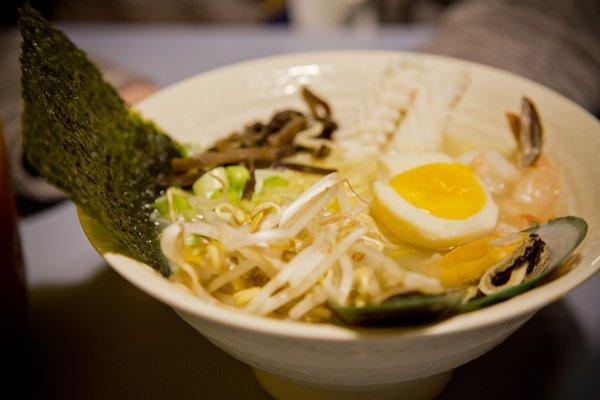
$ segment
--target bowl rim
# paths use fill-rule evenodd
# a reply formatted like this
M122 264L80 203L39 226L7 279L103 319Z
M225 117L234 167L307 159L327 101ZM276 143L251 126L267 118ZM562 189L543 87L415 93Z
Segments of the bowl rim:
M313 339L336 342L380 340L384 338L412 337L446 335L469 331L510 321L526 315L531 315L544 306L555 301L586 281L600 269L600 254L589 264L581 263L574 269L554 280L511 299L478 310L460 314L430 325L384 328L360 328L326 324L313 324L254 316L220 306L203 302L173 285L148 266L116 253L102 253L95 244L82 219L83 212L78 208L78 215L82 226L91 243L114 270L139 289L172 307L178 312L194 316L210 322L246 331L268 335L298 339ZM391 57L411 56L448 64L458 65L502 75L525 85L534 86L546 96L555 97L566 106L574 108L582 117L589 118L600 128L600 123L591 114L571 100L533 81L503 70L474 62L448 57L415 52L370 50L328 50L322 51L298 52L255 59L228 65L202 72L163 88L135 106L142 114L167 94L198 80L210 80L251 67L259 67L263 64L278 63L291 65L302 62L319 63L323 58L348 57ZM159 280L167 285L160 284Z

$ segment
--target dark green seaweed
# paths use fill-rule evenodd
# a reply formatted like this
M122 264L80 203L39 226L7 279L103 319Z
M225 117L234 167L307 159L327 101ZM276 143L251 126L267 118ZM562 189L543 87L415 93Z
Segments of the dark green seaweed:
M169 269L158 242L158 229L149 218L150 209L146 206L158 196L161 189L156 180L171 174L170 160L178 155L177 145L157 127L129 109L111 86L105 82L96 66L61 32L53 27L32 8L26 5L21 8L19 20L23 39L21 56L23 111L22 116L22 130L24 151L29 162L45 179L59 188L85 211L105 226L128 250L129 255L152 266L165 276L169 274Z

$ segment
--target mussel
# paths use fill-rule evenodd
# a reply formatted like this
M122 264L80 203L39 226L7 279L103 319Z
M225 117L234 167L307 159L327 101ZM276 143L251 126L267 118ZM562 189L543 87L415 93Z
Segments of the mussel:
M478 287L480 292L485 295L489 295L497 293L507 288L518 285L528 278L534 277L544 270L548 261L548 251L546 243L535 233L526 233L523 242L515 252L509 257L488 270L481 279Z
M545 224L537 225L522 232L529 234L525 244L518 249L508 262L493 267L484 274L479 283L475 296L466 300L460 307L461 311L472 311L518 295L536 286L553 271L568 259L587 234L588 225L582 218L570 216L553 219Z
M330 304L331 308L345 324L359 326L391 326L406 325L432 322L451 315L459 310L463 297L462 291L452 291L435 295L421 294L415 292L392 297L379 304L361 307L343 307L336 304Z
M430 322L462 312L472 311L518 295L536 286L553 271L566 261L587 234L587 224L583 219L571 216L554 219L545 224L535 226L512 236L506 236L495 239L500 246L502 241L518 241L518 245L505 257L487 270L477 282L469 287L455 288L439 294L422 294L414 292L392 297L379 304L360 307L344 307L334 304L329 305L343 322L350 325L367 326L390 326Z

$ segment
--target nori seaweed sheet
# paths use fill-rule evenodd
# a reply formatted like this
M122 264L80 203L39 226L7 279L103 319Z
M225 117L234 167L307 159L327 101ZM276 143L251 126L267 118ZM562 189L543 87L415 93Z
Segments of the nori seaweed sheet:
M45 179L59 188L88 213L110 230L127 248L130 256L153 267L166 276L170 275L168 265L160 249L158 238L158 228L149 217L150 209L146 206L158 196L161 189L157 184L157 179L170 175L170 159L178 155L177 144L155 126L128 108L112 87L104 81L97 67L60 31L53 27L32 8L26 5L20 9L20 23L23 40L21 57L23 109L22 120L22 132L24 151L29 162Z

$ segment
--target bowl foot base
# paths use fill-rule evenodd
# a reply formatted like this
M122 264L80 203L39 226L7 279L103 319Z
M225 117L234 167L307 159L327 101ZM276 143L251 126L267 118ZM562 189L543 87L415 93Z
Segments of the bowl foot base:
M347 400L368 400L372 399L385 400L399 399L406 400L422 400L431 399L439 395L450 380L453 370L414 380L391 384L368 386L321 386L297 381L275 375L253 368L253 372L258 382L269 395L278 400L319 400L342 399Z

